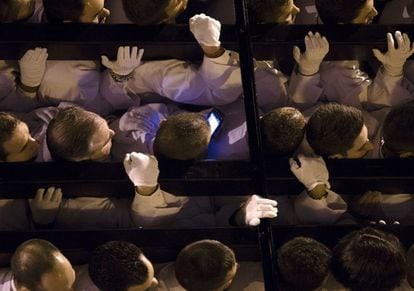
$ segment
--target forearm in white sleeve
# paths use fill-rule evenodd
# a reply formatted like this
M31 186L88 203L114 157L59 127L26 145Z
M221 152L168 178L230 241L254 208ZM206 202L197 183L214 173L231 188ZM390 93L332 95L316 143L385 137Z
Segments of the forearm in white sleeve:
M323 90L320 83L320 73L310 76L305 76L301 74L293 71L289 81L288 89L288 93L293 106L298 108L301 110L305 110L315 105L319 100L322 94Z
M376 76L373 81L368 88L368 108L372 108L377 109L381 107L389 106L390 107L406 103L414 99L413 95L414 89L414 84L402 75L400 76L390 76L383 72L382 66L378 71Z
M338 221L338 220L347 210L347 203L336 193L328 189L328 196L319 200L312 199L307 193L308 192L304 191L295 198L294 203L294 207L296 214L298 218L301 223L314 224L332 224Z
M182 209L189 200L187 197L177 197L169 193L162 190L158 186L155 192L147 197L136 192L131 205L131 213L132 219L137 227L155 227L172 225L177 219L177 217Z

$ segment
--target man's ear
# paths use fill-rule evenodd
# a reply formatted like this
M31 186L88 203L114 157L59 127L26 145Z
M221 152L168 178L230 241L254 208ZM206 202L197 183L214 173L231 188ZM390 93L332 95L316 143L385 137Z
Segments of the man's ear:
M414 157L414 152L410 152L412 151L408 152L403 152L399 154L399 157L402 158Z
M344 155L340 154L336 154L328 156L328 159L341 159L345 158Z

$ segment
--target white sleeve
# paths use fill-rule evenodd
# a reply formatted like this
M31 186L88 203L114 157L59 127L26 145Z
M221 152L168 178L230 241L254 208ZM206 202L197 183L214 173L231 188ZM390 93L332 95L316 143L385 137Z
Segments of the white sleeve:
M382 66L378 71L376 76L372 83L368 89L368 106L382 107L387 106L391 107L397 105L406 103L414 99L412 94L414 91L414 84L409 81L408 79L403 76L395 77L389 76L383 72Z
M323 62L320 67L321 84L323 89L323 97L330 102L334 102L355 107L362 109L362 103L367 102L367 90L372 81L367 74L360 70L356 66L347 67L347 63L334 61L335 62ZM357 62L353 62L348 66Z
M294 206L296 214L300 222L304 223L313 224L332 224L336 222L347 210L347 203L336 193L328 189L328 196L319 200L313 199L308 195L307 191L304 191L295 198L294 202Z
M323 91L320 82L320 74L318 73L312 76L305 76L300 74L293 71L289 81L288 92L289 96L293 106L298 108L301 110L305 110L315 105L319 100L321 96Z
M157 190L152 194L148 196L144 196L136 193L133 201L131 205L131 212L132 218L136 226L141 227L154 227L174 224L180 212L189 200L187 197L178 197L162 190L158 186Z
M103 198L93 197L81 197L73 199L64 199L57 215L55 226L57 228L71 229L106 228L121 228L133 227L134 225L129 214L129 209L131 201L130 199L119 199L107 197Z
M101 84L101 94L110 104L119 104L116 106L123 106L139 98L139 94L153 92L177 102L201 105L221 105L230 103L238 98L242 92L240 74L237 53L226 51L223 55L217 58L210 58L204 57L202 65L199 67L191 63L179 60L148 61L141 64L134 72L134 77L130 80L126 82L115 82L110 76L108 71L104 72Z

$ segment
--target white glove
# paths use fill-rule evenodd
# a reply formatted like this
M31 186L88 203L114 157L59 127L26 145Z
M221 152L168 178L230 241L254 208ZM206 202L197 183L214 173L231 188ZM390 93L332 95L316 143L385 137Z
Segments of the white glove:
M215 47L219 47L221 43L219 40L220 36L221 23L213 18L209 17L204 14L197 14L189 19L189 24L190 30L193 34L197 41L201 45Z
M299 67L299 72L303 75L312 75L316 74L319 70L319 66L326 55L329 51L329 44L326 37L322 37L317 31L314 35L312 32L308 32L308 34L305 38L305 42L306 50L302 55L298 46L294 46L293 51L293 56Z
M62 199L62 191L60 188L50 187L46 190L43 188L38 189L36 195L34 199L29 199L29 203L31 210L33 219L35 223L40 224L48 224L53 223L59 210Z
M48 57L47 48L36 48L33 50L28 50L19 61L20 71L20 80L23 85L30 87L35 87L39 86L42 80L45 73L46 67L46 61Z
M399 76L403 75L403 66L406 60L413 54L414 50L414 46L411 46L410 39L406 33L402 34L399 30L395 32L395 37L397 41L397 48L395 48L395 43L393 37L391 33L387 33L387 43L388 49L386 53L382 53L377 49L373 49L372 51L375 57L383 64L384 68L386 74L390 76Z
M257 195L252 195L249 199L244 205L242 210L244 214L244 220L246 225L252 226L256 226L260 224L260 218L272 218L276 217L278 212L277 205L277 201L269 199L262 198Z
M124 163L124 167L127 174L135 186L145 186L152 187L158 185L158 174L159 176L158 161L154 156L140 153L133 152L125 155Z
M140 65L141 61L144 51L144 49L138 49L138 47L134 46L131 52L130 46L122 46L118 48L117 57L117 61L111 61L105 56L101 56L102 64L113 72L118 75L125 76L131 73L136 68Z
M315 188L319 184L325 184L328 189L330 189L330 184L328 181L329 177L329 173L327 169L326 165L322 157L316 156L308 157L303 155L299 155L298 158L300 165L292 158L289 159L290 165L291 170L298 180L305 186L308 191L310 191Z

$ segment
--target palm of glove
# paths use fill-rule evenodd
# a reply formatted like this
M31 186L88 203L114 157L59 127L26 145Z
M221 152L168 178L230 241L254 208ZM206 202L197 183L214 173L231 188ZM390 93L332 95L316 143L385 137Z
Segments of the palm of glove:
M306 49L304 53L301 53L299 47L294 46L293 51L293 55L295 60L298 64L300 73L307 75L312 75L318 72L320 64L326 55L329 51L329 43L325 37L321 37L318 32L314 34L310 31L306 37L305 35L305 43Z
M52 223L55 219L59 209L62 199L62 191L60 188L50 187L46 190L42 188L38 189L35 198L29 200L29 204L31 209L33 219L35 223L40 224L48 224Z
M325 184L329 190L330 186L329 181L329 173L327 169L326 165L322 157L316 156L309 156L299 155L298 158L299 163L291 157L289 161L291 170L298 180L305 186L308 191L310 191L315 188L319 184Z
M150 187L158 185L158 178L159 172L157 159L153 156L140 153L133 152L126 155L124 161L124 167L126 172L128 176L135 186L146 186Z
M385 69L392 75L401 75L404 63L413 53L414 49L411 45L410 39L406 33L403 34L399 31L395 31L395 38L397 41L397 49L395 46L395 42L393 37L391 33L387 33L387 43L388 49L386 53L382 53L377 49L372 50L375 57L383 64Z
M277 216L278 209L277 208L277 202L273 200L262 198L257 195L253 195L249 199L245 204L243 208L245 213L245 224L251 226L256 226L260 224L260 218L273 218Z
M36 48L33 50L28 50L19 61L20 73L21 83L29 87L35 87L39 86L42 80L45 73L46 67L46 61L48 57L47 49L43 48Z
M105 56L101 56L102 62L103 65L114 72L115 74L123 76L129 75L136 68L141 64L141 60L144 52L144 50L134 46L132 49L128 46L120 47L118 49L117 57L116 61L111 61Z
M190 18L189 22L190 30L193 34L199 44L206 46L215 47L219 47L221 43L219 40L220 38L221 23L213 18L209 17L204 14L198 14Z

